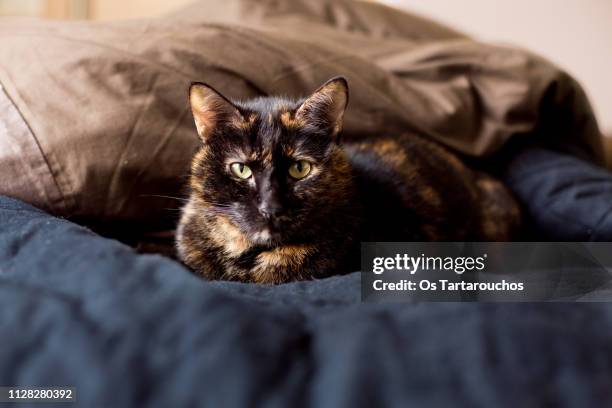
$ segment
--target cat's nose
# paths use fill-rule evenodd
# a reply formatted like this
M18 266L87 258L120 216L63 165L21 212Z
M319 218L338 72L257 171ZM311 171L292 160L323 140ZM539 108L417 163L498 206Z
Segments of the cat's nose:
M278 203L274 202L264 202L259 205L258 210L263 217L268 220L273 219L278 216L281 212L282 208Z

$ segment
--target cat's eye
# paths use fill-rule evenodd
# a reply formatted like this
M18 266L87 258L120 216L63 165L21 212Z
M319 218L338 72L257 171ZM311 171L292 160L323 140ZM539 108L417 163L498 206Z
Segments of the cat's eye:
M289 174L292 178L297 179L302 179L306 177L311 171L312 166L309 161L304 160L300 160L293 163L289 168Z
M250 178L252 174L252 170L248 166L243 163L235 162L230 165L230 169L233 174L237 177L241 179L246 179Z

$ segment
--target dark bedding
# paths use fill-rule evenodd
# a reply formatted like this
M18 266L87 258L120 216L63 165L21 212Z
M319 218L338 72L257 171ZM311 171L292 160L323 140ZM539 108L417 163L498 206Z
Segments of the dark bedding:
M612 241L612 172L572 156L537 147L520 148L512 157L505 166L502 176L504 180L524 205L525 213L534 230L533 234L543 239L555 241Z
M203 406L338 407L373 406L566 407L612 406L612 307L608 304L471 304L441 303L401 304L361 304L358 273L311 282L293 283L276 287L203 281L177 263L158 256L136 254L132 249L17 201L0 196L0 385L39 386L75 386L79 407L184 407Z

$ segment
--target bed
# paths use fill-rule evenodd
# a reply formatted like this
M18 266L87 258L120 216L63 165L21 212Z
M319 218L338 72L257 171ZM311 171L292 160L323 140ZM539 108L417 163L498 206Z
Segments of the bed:
M79 406L90 407L290 406L319 407L389 406L598 407L612 405L612 307L607 303L515 304L459 303L373 304L360 302L360 278L358 272L326 279L275 286L204 281L173 260L155 255L139 255L131 248L10 198L1 198L0 207L0 376L3 386L74 386Z
M137 252L157 237L171 237L190 158L198 144L185 96L189 81L205 80L233 98L283 93L296 96L307 93L329 77L343 73L352 85L344 136L365 132L371 136L409 130L435 139L459 153L466 161L503 179L523 204L533 240L612 241L612 176L602 165L601 135L585 94L571 76L547 61L522 49L482 43L434 22L368 2L317 0L264 2L229 0L222 3L204 0L159 20L104 23L5 20L0 28L0 266L0 386L72 386L80 407L174 406L367 407L373 406L592 407L612 406L612 307L607 303L544 304L442 303L362 304L359 271L325 279L274 286L205 281L168 256Z

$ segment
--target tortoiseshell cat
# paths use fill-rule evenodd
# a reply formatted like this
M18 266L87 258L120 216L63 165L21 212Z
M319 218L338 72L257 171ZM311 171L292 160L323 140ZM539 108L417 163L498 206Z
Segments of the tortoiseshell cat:
M177 233L177 245L180 258L196 272L209 278L268 283L276 283L321 277L358 269L360 241L483 241L510 240L519 223L519 207L501 183L486 175L469 169L454 155L440 145L412 134L395 137L361 138L355 137L339 142L344 112L348 102L348 86L344 77L330 79L308 98L299 101L270 97L265 97L246 102L231 102L205 83L193 83L190 89L190 101L198 133L203 143L193 160L190 182L190 198L183 210Z

